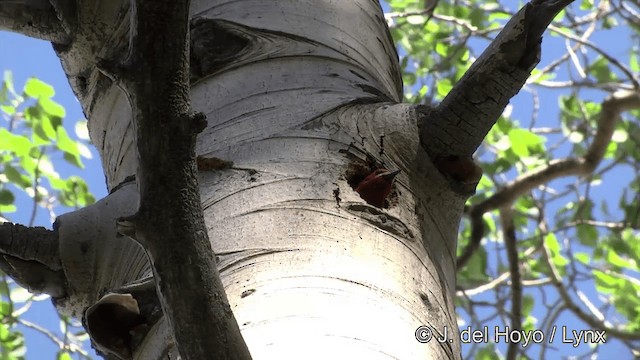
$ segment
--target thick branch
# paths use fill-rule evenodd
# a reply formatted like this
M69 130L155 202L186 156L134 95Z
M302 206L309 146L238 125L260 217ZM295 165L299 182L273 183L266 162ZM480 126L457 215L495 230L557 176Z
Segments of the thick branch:
M69 33L58 18L57 13L48 0L16 0L14 1L0 1L0 29L20 33L24 35L50 41L59 44L69 44L71 40Z
M102 70L119 84L129 97L133 111L139 162L137 177L140 194L140 206L137 214L126 219L130 232L145 248L150 256L164 314L171 325L179 351L183 359L249 359L250 356L228 302L217 268L215 258L207 234L200 202L195 157L195 138L206 124L204 116L191 113L189 94L188 1L165 0L161 1L132 1L132 34L128 58L124 61L109 59L101 64Z
M59 298L65 296L67 292L66 285L66 280L59 255L58 233L41 227L30 227L9 223L2 223L0 227L0 269L9 275L19 284L34 293L45 293L50 295L54 298Z
M506 25L496 38L471 67L436 109L428 117L423 119L420 136L422 145L432 158L445 155L454 155L466 158L473 154L510 100L521 88L539 61L541 37L544 31L556 14L574 0L533 0L522 8Z
M482 238L484 230L482 219L482 214L499 208L508 206L518 198L539 186L555 179L566 176L583 175L591 174L603 159L621 113L630 109L640 108L640 92L620 91L610 96L603 102L594 139L584 156L579 158L568 158L551 161L547 166L522 175L485 200L471 207L469 211L472 229L472 235L469 243L457 261L458 268L463 267L478 247Z

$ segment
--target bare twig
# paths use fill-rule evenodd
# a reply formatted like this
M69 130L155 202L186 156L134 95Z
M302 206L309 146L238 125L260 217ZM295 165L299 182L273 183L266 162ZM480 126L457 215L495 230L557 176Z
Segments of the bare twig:
M625 74L629 80L633 85L635 89L640 89L640 85L638 82L638 80L631 70L626 67L626 66L593 43L580 37L567 33L561 29L551 25L549 27L550 30L576 42L588 47L596 52L606 59L612 64Z

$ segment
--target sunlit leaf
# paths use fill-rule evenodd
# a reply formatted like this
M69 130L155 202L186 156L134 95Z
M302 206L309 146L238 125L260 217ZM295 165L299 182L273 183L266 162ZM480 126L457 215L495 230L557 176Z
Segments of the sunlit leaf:
M592 273L596 281L596 287L599 292L606 293L610 293L614 291L618 284L622 281L618 278L607 274L599 270L593 270Z
M93 157L92 153L89 147L84 144L80 142L77 142L76 144L78 148L79 154L83 157L87 159L92 159Z
M58 353L57 358L57 360L71 360L73 359L71 355L67 352L63 352L65 351Z
M449 92L453 87L453 85L449 79L443 79L437 83L437 92L440 97L444 98Z
M16 110L15 106L9 105L0 105L0 110L9 116L11 116L15 114Z
M625 259L621 257L614 251L608 251L606 260L612 265L616 266L620 268L631 269L637 269L637 266L634 261Z
M18 156L27 156L31 150L32 144L30 140L25 136L13 134L4 128L0 128L0 150L12 151Z
M532 150L544 143L544 138L528 130L524 129L512 129L508 134L511 144L511 149L516 155L521 157L526 156L530 154Z
M63 126L57 127L57 140L56 144L59 149L64 152L64 159L76 166L82 168L83 166L82 162L80 158L80 152L78 148L77 143L70 138L67 133Z
M612 141L618 143L624 142L628 140L628 133L626 130L622 129L616 129L613 134L612 137Z
M13 205L0 205L0 213L13 213L17 211L17 207L16 206L12 204Z
M20 286L17 286L12 289L11 290L10 294L11 300L15 303L22 303L30 299L33 295L27 291L27 290Z
M77 137L82 140L89 140L88 121L86 120L80 120L75 123L75 125L74 130Z
M52 86L36 78L31 77L27 80L25 84L24 91L25 94L33 98L49 98L55 95L55 91Z
M65 116L65 110L63 106L54 101L50 99L40 99L39 104L48 115L60 118L64 118Z

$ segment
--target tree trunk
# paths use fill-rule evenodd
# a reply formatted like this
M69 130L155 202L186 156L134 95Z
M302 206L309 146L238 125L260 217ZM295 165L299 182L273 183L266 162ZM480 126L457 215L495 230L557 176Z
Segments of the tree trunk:
M198 0L191 3L191 99L193 108L207 115L207 125L197 141L200 195L207 229L227 298L254 359L335 358L387 359L461 358L454 307L456 236L465 201L479 177L468 158L536 63L542 30L568 0L547 4L538 0L518 13L501 39L464 80L474 92L455 91L438 111L401 104L402 86L397 55L377 0L254 0L230 1ZM98 349L112 357L146 359L174 358L177 352L171 327L161 313L149 262L139 245L123 234L132 234L123 218L134 214L139 196L133 181L140 166L130 100L104 67L127 50L131 30L129 2L53 1L50 9L36 1L20 4L40 17L11 18L1 15L2 25L51 40L88 118L91 138L100 153L110 196L91 207L59 218L57 229L60 240L60 259L67 281L66 294L54 300L60 311L83 318ZM401 170L383 207L367 204L354 189L365 176L379 168ZM157 87L172 79L156 78L153 83L135 84L141 88ZM144 59L148 66L161 66L166 59ZM172 264L180 271L194 265L188 262ZM456 128L462 113L466 129ZM201 319L192 322L173 325L190 328ZM467 101L462 109L454 109L458 101ZM40 16L49 9L56 16ZM501 52L498 62L489 55ZM184 205L177 200L166 207ZM437 143L429 133L438 132ZM157 158L176 156L168 153Z
M378 3L371 1L250 1L229 2L199 1L192 2L192 105L207 115L208 126L198 138L197 153L200 157L200 190L206 223L227 296L254 359L312 357L323 358L460 358L458 341L419 343L413 335L421 324L434 328L434 335L457 331L453 300L455 277L455 240L464 198L448 190L446 182L421 150L417 117L411 106L399 105L402 87L395 50ZM70 49L57 49L88 116L91 138L100 152L110 190L136 173L137 163L129 103L122 91L96 70L94 60L81 54L95 39L86 34L87 45L77 39ZM357 181L378 166L401 170L385 210L365 203L352 188ZM126 29L127 16L103 9L81 20L98 24L98 19L123 22L113 29ZM107 45L95 55L116 53L112 47L124 43L126 31L100 34ZM150 359L159 357L158 340L147 339L136 352L139 359ZM172 347L168 329L157 329L146 335L160 337L165 347ZM120 14L117 21L108 14ZM162 320L155 327L167 326Z

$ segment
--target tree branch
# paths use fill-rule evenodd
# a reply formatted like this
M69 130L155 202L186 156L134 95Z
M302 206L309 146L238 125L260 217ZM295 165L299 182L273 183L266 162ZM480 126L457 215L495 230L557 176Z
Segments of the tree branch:
M121 221L127 224L129 234L144 246L151 260L162 309L172 329L182 359L251 359L229 304L218 271L204 221L198 188L195 155L195 136L207 126L203 114L192 114L189 96L189 57L188 34L189 1L164 0L152 1L133 0L131 6L131 35L129 54L126 59L107 59L100 64L101 70L121 87L129 98L133 111L139 164L136 176L140 194L138 213Z
M57 231L48 230L42 227L27 227L6 222L0 225L0 269L9 275L19 284L33 293L45 293L50 295L54 298L64 297L67 293L65 276L59 255L59 245Z
M472 230L472 234L469 243L457 260L458 269L464 266L478 247L483 237L484 227L482 220L482 214L503 207L508 206L519 197L541 185L560 177L578 175L586 175L592 173L603 159L621 113L630 109L640 108L640 92L620 91L611 95L603 102L594 139L584 156L579 158L568 158L551 161L547 166L522 175L485 200L472 206L469 210Z
M447 155L454 155L466 158L473 154L510 100L521 88L539 61L541 36L556 14L574 0L534 0L527 4L509 21L491 44L475 62L437 108L422 118L420 139L423 147L432 158Z
M7 1L0 1L0 29L19 33L28 36L53 42L57 44L65 45L70 43L71 39L68 29L65 29L62 22L58 17L55 8L46 0L11 0Z
M555 32L563 36L568 39L572 40L579 44L583 45L593 50L609 61L612 64L625 74L629 80L633 85L634 88L640 88L640 84L638 82L637 75L634 75L632 71L614 57L610 55L606 52L601 49L596 45L587 40L583 37L580 37L567 33L561 29L551 25L549 27L550 31Z

